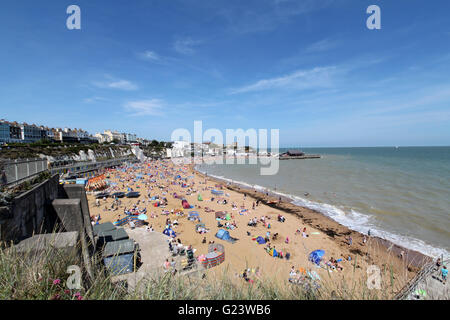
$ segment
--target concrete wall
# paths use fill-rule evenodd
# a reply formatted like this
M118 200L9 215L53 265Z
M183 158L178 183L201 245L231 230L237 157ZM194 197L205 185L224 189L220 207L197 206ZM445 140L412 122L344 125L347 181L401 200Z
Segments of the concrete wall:
M63 190L64 188L65 196L69 199L79 199L81 207L82 215L82 222L84 226L84 230L87 238L87 241L94 244L94 237L93 230L90 218L90 214L88 202L86 194L84 185L79 185L73 184L71 185L64 185Z
M9 243L35 243L40 241L39 239L54 236L49 234L57 231L60 236L63 232L68 234L75 232L80 243L80 254L82 258L84 267L90 279L92 279L92 275L91 258L95 251L95 245L92 225L90 221L90 217L88 203L84 187L84 185L59 185L59 175L54 175L53 177L36 186L32 189L14 198L10 207L0 207L0 239ZM40 237L32 237L35 235L40 235Z
M12 204L9 208L5 208L0 218L1 227L0 232L0 239L8 242L12 241L16 243L35 234L45 233L49 233L53 231L58 222L58 218L52 206L52 201L58 197L59 193L59 177L55 174L53 177L39 184L32 189L24 193L13 199Z

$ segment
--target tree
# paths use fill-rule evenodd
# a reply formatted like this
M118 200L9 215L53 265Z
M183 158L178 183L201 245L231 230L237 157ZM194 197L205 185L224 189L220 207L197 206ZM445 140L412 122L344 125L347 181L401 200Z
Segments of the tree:
M152 140L150 144L151 148L152 146L153 148L158 146L159 144L160 143L156 140Z

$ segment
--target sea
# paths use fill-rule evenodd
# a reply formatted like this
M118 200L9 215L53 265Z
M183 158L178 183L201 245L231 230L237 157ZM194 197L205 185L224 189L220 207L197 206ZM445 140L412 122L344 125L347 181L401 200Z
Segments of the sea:
M360 147L356 148L301 148L306 154L321 154L321 159L293 160L279 160L279 169L276 175L260 175L261 166L268 167L264 164L201 164L196 167L200 172L262 191L270 191L289 198L294 204L316 210L353 230L380 237L410 249L418 251L434 258L438 257L449 258L450 243L450 147ZM281 154L287 149L280 149Z

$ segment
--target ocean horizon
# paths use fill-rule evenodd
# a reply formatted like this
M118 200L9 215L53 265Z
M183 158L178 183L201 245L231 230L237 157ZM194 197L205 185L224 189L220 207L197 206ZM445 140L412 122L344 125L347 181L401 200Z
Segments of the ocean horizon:
M450 205L450 147L446 146L429 147L425 146L409 147L400 146L396 147L331 147L327 148L315 147L302 148L296 147L279 148L281 153L289 149L299 149L307 153L321 154L322 159L296 160L281 160L279 171L275 176L260 176L260 164L229 165L225 164L199 165L198 170L212 176L260 190L269 190L289 198L294 204L316 210L353 230L367 234L370 229L372 234L432 257L449 256L450 248L450 222L448 209Z

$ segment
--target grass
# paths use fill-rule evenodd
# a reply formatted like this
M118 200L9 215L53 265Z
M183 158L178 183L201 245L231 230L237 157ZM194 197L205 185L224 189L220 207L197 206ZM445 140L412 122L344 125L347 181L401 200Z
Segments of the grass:
M93 257L93 279L83 278L83 289L73 290L67 288L66 284L71 274L67 272L68 267L74 265L81 265L79 256L75 254L68 254L51 247L37 253L30 250L24 253L17 250L15 246L7 247L3 244L0 250L0 300L7 300L113 300L310 300L323 299L346 300L379 300L392 299L394 293L404 282L394 278L391 268L387 265L381 269L381 290L374 289L370 290L367 285L367 278L361 277L343 278L337 273L329 273L318 282L317 290L310 281L308 286L303 286L292 284L286 281L277 281L267 276L254 279L254 283L249 283L238 277L230 277L231 273L226 267L220 276L215 276L211 273L206 273L206 277L196 276L189 277L183 275L167 273L156 275L139 282L133 291L129 289L121 282L112 282L113 278L106 271L102 264L94 262L97 258ZM354 261L355 269L358 262Z
M83 289L73 290L68 289L66 285L68 279L71 274L66 272L68 267L74 265L80 265L80 258L75 254L68 254L53 248L49 248L37 253L31 250L24 253L19 251L14 246L7 248L4 244L0 250L0 300L75 300L79 299L88 300L194 300L205 299L220 300L227 299L234 300L238 299L251 300L296 299L306 299L315 297L298 286L282 286L268 279L263 279L252 284L243 281L229 278L226 271L220 279L194 279L182 275L162 274L139 283L136 290L130 291L120 282L112 283L112 278L105 270L101 264L94 264L94 276L92 282L84 278Z

